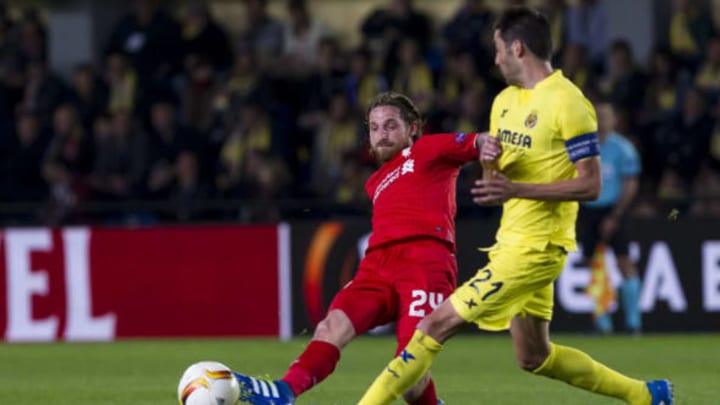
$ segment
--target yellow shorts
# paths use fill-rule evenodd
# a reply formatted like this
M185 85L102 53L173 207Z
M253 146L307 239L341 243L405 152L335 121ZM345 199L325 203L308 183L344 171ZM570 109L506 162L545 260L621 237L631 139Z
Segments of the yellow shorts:
M508 329L512 318L516 316L531 316L550 321L552 317L553 303L553 282L560 274L564 266L567 254L563 248L555 245L549 245L542 251L530 248L497 244L489 250L489 263L478 271L473 277L456 289L450 297L451 303L458 314L468 322L476 323L480 329L495 331Z

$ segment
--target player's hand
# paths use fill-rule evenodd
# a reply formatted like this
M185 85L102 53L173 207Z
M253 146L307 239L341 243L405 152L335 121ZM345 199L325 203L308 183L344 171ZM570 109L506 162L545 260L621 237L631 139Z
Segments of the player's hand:
M516 186L504 175L500 172L495 172L494 176L488 179L476 180L475 185L470 191L473 198L473 203L480 205L501 205L516 195Z
M606 216L601 222L599 228L600 239L605 243L609 242L616 231L619 223L617 218L613 216Z
M496 161L500 156L502 152L502 147L500 142L498 138L491 136L487 132L479 134L484 138L481 148L480 152L479 157L481 163L488 163Z

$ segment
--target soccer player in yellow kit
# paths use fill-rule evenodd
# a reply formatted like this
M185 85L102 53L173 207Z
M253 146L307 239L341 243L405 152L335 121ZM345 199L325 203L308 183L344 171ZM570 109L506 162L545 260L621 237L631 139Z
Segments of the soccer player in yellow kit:
M575 224L579 201L597 199L601 186L597 122L594 109L578 88L550 65L552 46L548 22L542 15L528 8L514 8L502 13L495 26L496 62L509 86L495 98L491 113L490 131L499 142L484 142L480 158L487 163L502 150L493 176L476 182L473 202L480 204L503 204L503 213L495 244L489 251L489 263L455 291L448 299L420 322L410 342L376 379L358 404L365 405L390 404L426 373L443 344L468 321L483 329L494 331L510 329L519 366L526 371L559 380L583 389L623 400L632 405L673 405L673 388L668 380L642 381L625 376L596 361L580 350L551 343L549 336L549 325L552 315L554 281L563 269L568 251L575 251Z

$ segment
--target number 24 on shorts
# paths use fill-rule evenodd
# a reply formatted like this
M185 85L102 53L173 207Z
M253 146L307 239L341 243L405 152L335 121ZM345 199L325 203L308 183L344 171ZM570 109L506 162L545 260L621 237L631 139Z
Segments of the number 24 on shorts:
M423 307L427 302L433 310L439 306L443 302L444 298L443 293L429 292L422 290L412 290L412 294L413 300L409 307L409 316L418 317L424 317L427 313Z

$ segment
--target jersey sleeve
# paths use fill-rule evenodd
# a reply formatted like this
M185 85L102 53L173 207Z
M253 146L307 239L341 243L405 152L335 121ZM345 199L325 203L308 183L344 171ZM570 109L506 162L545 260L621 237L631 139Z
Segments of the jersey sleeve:
M450 133L446 134L438 134L424 135L417 141L423 143L422 148L427 153L436 155L439 158L461 164L478 159L479 153L476 144L477 133Z
M570 159L573 163L583 159L595 156L599 156L599 142L597 130L597 120L595 111L593 107L587 99L581 95L578 97L568 97L565 103L562 103L558 111L558 123L560 134L565 142L566 149L569 155Z

